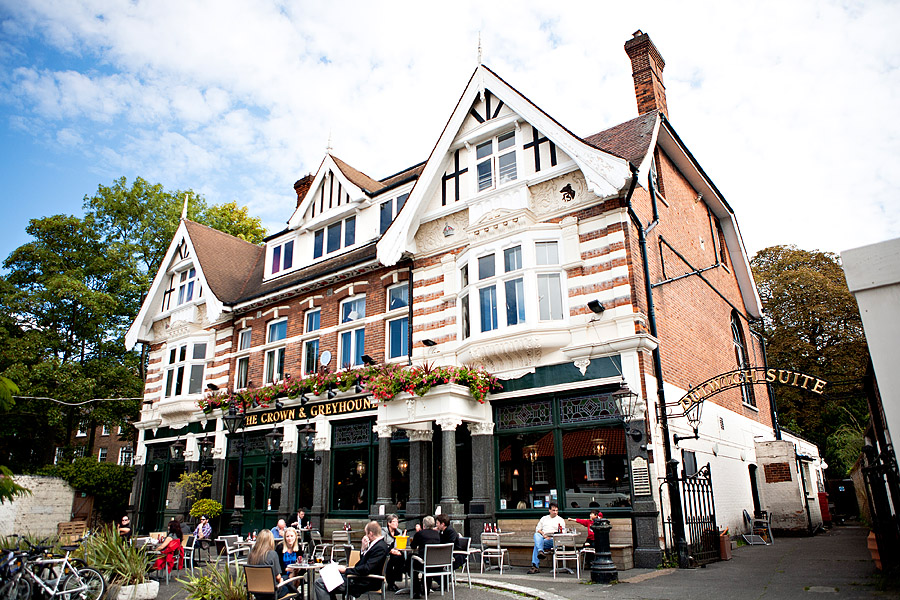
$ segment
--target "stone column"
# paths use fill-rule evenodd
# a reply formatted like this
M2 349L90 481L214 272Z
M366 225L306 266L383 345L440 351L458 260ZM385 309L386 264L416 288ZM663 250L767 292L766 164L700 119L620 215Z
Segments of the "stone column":
M281 481L282 485L281 503L279 507L280 515L288 519L297 507L298 499L297 489L298 457L298 435L296 423L292 421L286 421L283 425L282 452L282 477ZM287 465L283 467L283 461L287 459Z
M410 442L410 468L409 472L410 488L409 500L407 504L406 516L408 520L412 521L432 512L432 446L433 430L408 429L407 431Z
M469 524L469 532L473 539L473 543L480 543L480 534L484 529L484 524L495 522L495 488L493 435L494 423L490 422L468 422L467 426L471 434L472 446L472 486L473 496L469 506L468 520Z
M331 426L323 415L315 418L316 431L314 441L315 456L314 461L314 474L313 503L310 509L309 515L312 527L323 531L324 520L329 508L330 480L330 460Z
M443 513L459 518L464 515L464 507L459 503L458 494L458 475L456 455L456 428L463 423L461 419L452 417L437 420L442 430L442 454L441 461L442 493L439 502Z
M379 520L381 515L397 511L392 501L391 476L391 443L393 427L389 425L376 425L372 428L378 436L378 464L377 479L376 502L370 508L370 519ZM382 505L385 509L379 509Z
M638 568L655 568L662 562L662 553L660 549L658 522L659 511L653 497L654 480L650 477L648 455L646 447L646 421L642 418L634 418L630 424L631 429L642 432L642 439L636 440L626 433L626 444L632 489L633 527L635 540L634 557L634 566Z

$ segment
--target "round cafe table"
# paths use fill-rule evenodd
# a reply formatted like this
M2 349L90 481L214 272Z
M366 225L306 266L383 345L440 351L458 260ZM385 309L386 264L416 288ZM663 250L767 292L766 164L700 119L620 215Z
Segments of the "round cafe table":
M307 600L313 600L314 597L313 586L315 578L315 572L324 567L324 563L306 562L301 563L295 563L287 566L287 570L293 573L302 573L306 579L305 586L306 584Z

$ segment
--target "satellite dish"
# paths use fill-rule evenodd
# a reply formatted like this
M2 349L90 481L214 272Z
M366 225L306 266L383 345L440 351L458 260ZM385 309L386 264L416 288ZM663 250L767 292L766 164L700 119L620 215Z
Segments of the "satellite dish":
M332 355L330 351L326 350L321 353L319 360L321 366L326 366L330 363Z

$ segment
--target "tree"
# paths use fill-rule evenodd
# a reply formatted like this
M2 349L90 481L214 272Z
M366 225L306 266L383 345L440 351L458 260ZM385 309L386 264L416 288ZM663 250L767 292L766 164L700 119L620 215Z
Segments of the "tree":
M139 177L131 185L123 176L108 186L100 185L95 195L84 198L84 217L57 215L32 220L26 229L33 239L12 252L2 265L9 271L0 280L0 375L16 381L25 399L6 411L0 424L0 459L18 471L32 470L51 461L54 445L66 446L72 430L84 419L92 431L95 425L123 426L139 412L145 356L124 350L124 334L134 318L178 226L185 202L191 219L259 244L266 234L259 221L234 202L211 206L192 190L170 192ZM121 402L97 402L81 408L73 404L94 398L132 398ZM41 440L40 444L20 444L21 439ZM33 398L46 397L61 400L62 404ZM87 447L94 449L92 437Z
M92 457L82 457L71 463L63 463L41 469L40 474L62 478L76 490L94 496L94 514L103 521L108 522L123 514L127 505L136 469L132 467L119 466L111 463L101 463Z
M784 365L829 381L825 395L819 396L797 388L781 386L776 389L777 405L782 426L817 443L830 467L831 475L843 477L852 464L853 445L862 443L857 423L867 422L868 414L862 380L869 359L861 320L855 300L848 289L838 256L832 253L802 250L794 246L774 246L760 251L750 261L763 305L767 355L770 365Z

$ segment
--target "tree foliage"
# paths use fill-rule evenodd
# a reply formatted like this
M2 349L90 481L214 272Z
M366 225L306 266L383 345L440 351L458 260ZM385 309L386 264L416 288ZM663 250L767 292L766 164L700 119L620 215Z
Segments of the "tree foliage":
M32 219L26 229L32 240L13 251L3 264L6 274L0 278L0 376L16 381L24 398L9 406L0 390L0 460L21 473L51 462L54 446L66 446L71 432L84 420L91 431L95 425L123 426L139 412L143 370L142 355L124 350L124 336L150 286L178 226L185 201L188 206L188 218L259 244L266 234L259 221L234 202L211 206L192 190L171 192L137 177L131 185L123 176L108 186L100 185L95 195L83 198L84 216L58 215ZM130 400L93 403L80 408L72 405L92 398L125 398ZM41 440L41 444L20 444L21 439ZM63 403L39 400L34 397L51 397Z
M861 320L855 300L848 289L838 256L832 253L802 250L794 246L774 246L760 251L750 260L765 313L764 320L769 365L785 366L814 375L828 381L825 395L819 396L797 388L782 386L775 388L781 426L818 443L830 467L830 475L843 477L855 459L853 447L862 441L858 423L866 422L868 415L862 380L869 359Z

